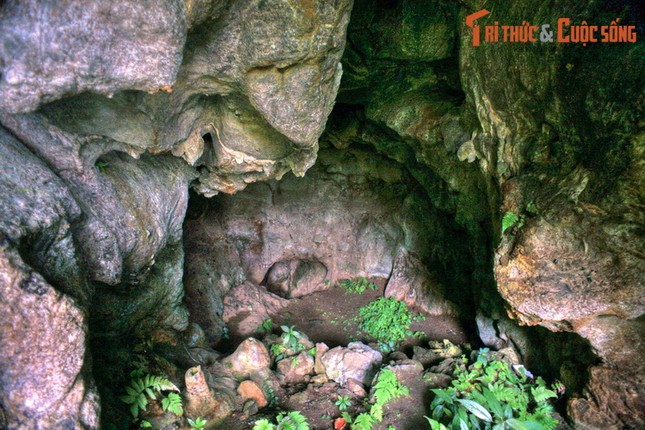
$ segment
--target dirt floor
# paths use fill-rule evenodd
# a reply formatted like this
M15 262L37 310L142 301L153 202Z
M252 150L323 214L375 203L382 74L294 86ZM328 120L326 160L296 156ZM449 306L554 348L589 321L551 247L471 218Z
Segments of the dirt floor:
M340 345L344 346L353 341L362 341L366 343L374 341L360 327L359 308L383 296L385 280L380 278L370 279L378 288L375 290L366 289L363 293L349 293L341 287L333 287L327 290L296 299L291 299L289 304L279 315L272 318L274 325L282 325L295 326L297 330L304 333L314 342L325 342L328 346L333 347ZM423 338L411 338L400 347L404 351L412 345L425 343L429 340L437 340L448 339L457 344L468 342L467 336L458 319L454 318L424 315L426 319L422 321L417 321L412 324L411 330L426 333Z

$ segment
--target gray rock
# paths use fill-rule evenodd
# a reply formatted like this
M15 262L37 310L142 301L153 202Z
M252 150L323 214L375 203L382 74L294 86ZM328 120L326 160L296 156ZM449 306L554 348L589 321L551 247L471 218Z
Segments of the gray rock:
M121 0L109 3L68 0L54 4L35 1L14 2L3 4L3 12L0 16L0 27L4 29L0 44L0 109L13 113L33 111L41 104L53 101L61 97L91 91L108 95L120 90L131 89L154 91L173 85L180 66L186 35L185 7L183 1L164 0L151 7L143 3Z
M353 378L367 386L371 384L374 376L378 370L382 362L382 357L381 353L360 342L352 342L346 347L335 347L325 353L322 357L322 362L325 367L327 377L343 385L347 382L348 378Z

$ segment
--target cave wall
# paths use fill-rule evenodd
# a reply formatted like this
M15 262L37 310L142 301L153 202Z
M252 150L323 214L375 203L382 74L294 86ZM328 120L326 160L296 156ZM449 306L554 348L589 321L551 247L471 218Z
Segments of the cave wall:
M408 283L425 282L426 294L413 295L418 285L400 285L396 291L386 286L386 295L398 293L407 287L416 305L432 314L456 315L458 309L445 298L458 302L471 296L467 285L459 285L454 278L442 285L441 279L448 279L444 268L460 267L468 271L469 248L460 241L453 242L460 230L454 221L430 204L423 189L401 164L379 155L365 147L335 149L324 140L326 147L319 151L317 162L302 179L289 174L280 180L253 184L242 193L205 200L196 196L186 220L184 241L186 254L185 277L186 300L193 319L200 324L211 342L219 341L225 316L223 305L229 291L234 297L236 287L244 283L263 286L275 293L289 298L324 290L348 278L364 277L389 279L395 269L401 271ZM311 280L312 285L281 289L273 288L283 276L276 271L290 271L279 266L294 261L306 262L307 266L292 274L302 285ZM255 323L244 323L255 330L269 314L255 308L252 316ZM320 265L320 275L305 270L313 264ZM432 274L418 268L422 266L429 268ZM276 301L263 293L268 301Z
M643 327L642 262L643 222L642 43L587 46L549 44L472 46L464 16L486 7L499 22L555 22L560 16L606 23L620 17L623 23L643 21L636 1L539 2L465 1L357 1L346 38L352 0L294 2L267 0L156 2L154 6L123 0L106 3L69 0L57 3L55 12L47 2L9 0L0 3L0 183L1 312L0 321L0 418L9 428L97 428L100 408L87 348L89 335L100 345L157 330L185 330L190 320L183 298L183 223L190 185L203 196L242 191L251 182L279 179L289 171L302 176L317 158L318 142L336 100L325 138L339 149L366 145L399 165L421 186L431 210L454 219L453 238L468 244L472 269L439 261L441 274L472 291L471 308L478 304L478 323L484 343L512 342L527 358L554 339L571 358L586 341L598 360L585 377L586 388L569 402L569 413L578 428L637 428L643 425ZM524 225L501 232L501 218L507 210L524 216ZM570 366L549 357L563 381ZM277 184L255 186L266 200ZM540 325L539 336L529 328Z
M98 428L100 407L87 348L90 336L100 366L115 355L110 345L124 343L155 330L176 331L188 327L188 313L183 302L183 266L182 227L190 184L204 195L239 191L255 180L278 178L290 170L302 175L315 161L318 140L334 101L341 74L340 60L352 1L294 3L286 1L236 1L88 2L71 0L58 3L10 1L0 3L0 113L2 149L2 281L0 365L0 420L10 428ZM117 385L127 369L109 367L104 373L108 381Z

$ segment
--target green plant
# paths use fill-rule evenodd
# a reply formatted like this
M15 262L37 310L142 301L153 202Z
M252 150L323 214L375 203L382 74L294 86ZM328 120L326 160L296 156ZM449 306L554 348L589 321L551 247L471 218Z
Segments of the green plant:
M162 399L162 409L165 411L169 411L179 416L183 415L183 411L182 400L180 395L176 393L169 393L167 397Z
M203 430L208 421L201 418L202 417L197 417L194 421L189 418L187 420L190 426L191 426L191 430Z
M351 406L351 402L349 396L338 396L337 401L336 399L335 405L338 407L339 411L343 411L349 407Z
M408 388L401 384L393 371L389 369L385 369L379 373L376 383L374 385L374 393L372 397L373 403L369 413L363 413L358 415L353 422L352 426L352 430L371 430L372 426L383 420L383 408L388 402L402 396L408 396L409 392Z
M504 214L502 221L502 226L501 235L508 229L516 225L519 230L524 226L525 219L524 215L518 215L513 212L509 211Z
M276 418L276 424L271 423L268 419L263 419L256 421L253 427L253 430L309 430L309 425L305 417L299 411L294 411L286 413L280 413Z
M101 160L97 160L99 161L96 161L95 165L99 171L100 173L104 173L107 168L110 165L105 161Z
M518 366L515 371L505 362L490 359L487 349L478 351L476 361L467 368L468 360L462 356L463 366L455 366L455 378L452 382L452 386L444 389L432 389L435 397L431 405L432 418L428 418L431 430L455 429L510 430L550 430L556 428L557 422L552 416L553 408L549 403L549 398L556 398L557 394L547 387L543 379L539 377L532 380L524 368Z
M305 348L300 342L301 337L302 339L302 334L296 330L294 326L289 327L285 325L282 325L281 328L283 331L283 335L282 344L292 351L299 351Z
M291 367L293 368L297 367L300 363L300 362L297 357L293 356L291 360Z
M286 354L287 349L284 345L277 343L270 346L270 353L273 357L275 361L278 361L286 357L285 352Z
M405 303L399 301L392 297L386 298L382 297L358 309L361 318L360 327L368 334L376 339L383 347L392 349L407 337L415 334L410 329L411 323L415 320L415 316L410 312Z
M359 277L354 280L345 279L340 282L339 286L345 289L347 293L362 294L367 288L373 291L377 289L376 285L367 281L366 277Z
M139 428L152 428L152 424L149 421L145 420L141 420L139 424Z
M137 418L140 410L145 410L148 403L148 398L152 399L156 399L155 392L170 391L174 391L179 392L179 388L163 377L146 374L141 370L136 370L131 373L131 380L129 385L125 387L126 394L119 399L130 406L130 411L134 418Z
M270 333L273 329L273 326L272 319L270 318L264 320L260 326L259 326L257 331L266 333Z

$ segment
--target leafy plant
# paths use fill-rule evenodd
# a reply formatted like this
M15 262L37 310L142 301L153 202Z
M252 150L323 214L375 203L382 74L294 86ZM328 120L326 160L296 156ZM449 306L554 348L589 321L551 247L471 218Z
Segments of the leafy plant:
M110 164L105 161L101 160L97 160L99 161L96 161L95 166L96 166L100 173L104 173L107 168L109 165Z
M292 351L299 351L305 348L300 342L302 335L299 331L295 330L295 326L289 327L283 324L280 328L284 331L283 336L282 344Z
M176 393L169 393L167 397L162 400L162 409L165 411L169 411L179 416L183 415L183 411L182 400L180 395Z
M174 391L179 392L179 389L172 383L163 377L146 374L141 370L136 370L131 373L131 380L129 385L125 389L127 395L119 397L122 401L130 406L130 411L134 418L137 418L140 410L145 410L148 403L148 398L152 399L156 399L155 392L170 391Z
M556 398L557 394L546 386L542 378L531 379L528 372L521 366L517 366L515 371L505 362L489 359L488 353L485 349L478 352L476 361L467 368L468 360L462 356L463 366L455 366L455 378L452 382L452 386L444 389L432 389L435 397L431 405L432 418L427 418L432 430L454 429L507 430L532 430L537 429L550 430L556 428L557 422L552 416L553 408L549 403L549 398Z
M276 418L276 424L271 423L268 419L263 419L256 421L253 427L253 430L309 430L309 425L305 417L299 411L294 411L286 413L280 413Z
M524 226L525 219L524 215L518 215L511 211L507 211L504 215L502 219L502 228L501 235L508 229L516 225L519 230Z
M340 282L339 286L345 289L347 293L362 294L367 288L373 291L377 289L376 285L367 281L366 277L359 277L354 280L345 279Z
M152 428L152 424L149 421L145 420L141 420L139 424L139 428Z
M297 367L300 363L300 362L297 357L293 356L291 360L291 368L293 368Z
M271 345L270 350L271 355L273 356L276 361L278 361L286 357L285 353L286 353L287 349L285 346L279 343L278 343Z
M343 411L349 407L351 406L351 402L349 396L338 396L337 401L336 399L335 405L338 407L339 411Z
M411 323L415 321L415 317L403 302L399 301L392 297L386 298L382 297L359 309L359 314L361 318L360 326L364 331L377 340L381 344L388 345L393 348L407 337L414 335L410 328Z
M273 329L273 325L272 320L271 318L266 318L258 328L257 332L258 331L266 333L270 333Z
M190 426L191 426L191 430L203 430L208 421L201 418L201 417L197 417L194 421L189 418L187 420Z
M370 413L365 413L359 414L353 422L352 426L352 430L371 430L372 426L383 420L383 408L388 402L402 396L408 396L409 392L408 388L401 384L393 371L389 369L384 369L379 375L374 387L374 393L372 398L374 402L370 409Z

